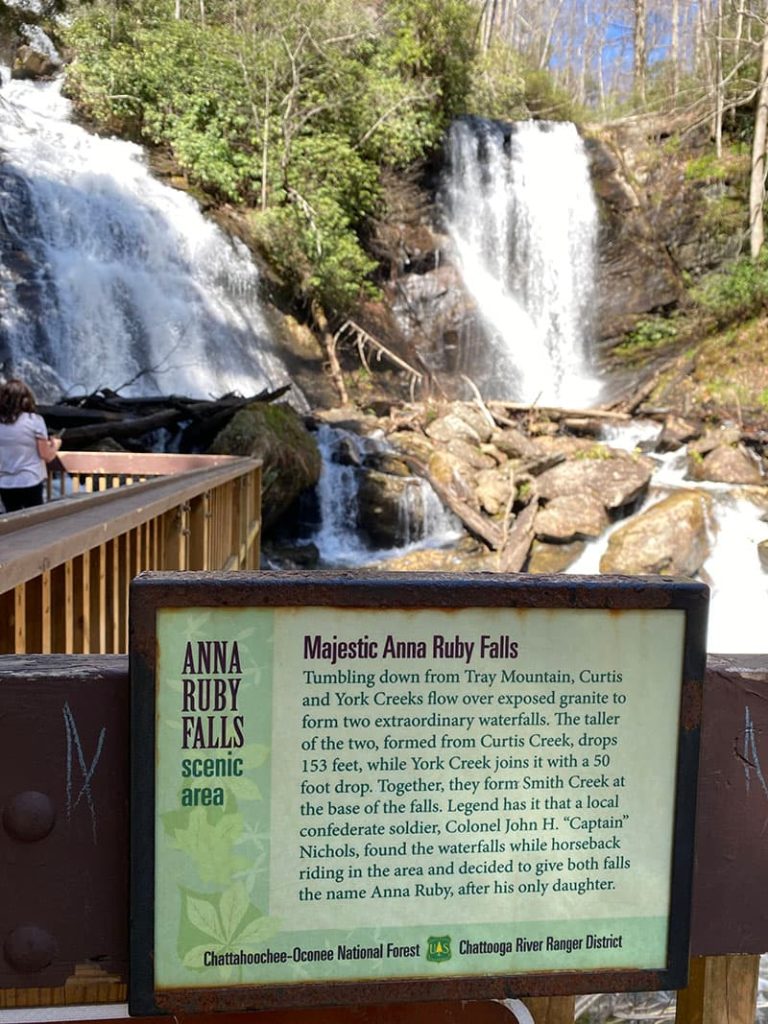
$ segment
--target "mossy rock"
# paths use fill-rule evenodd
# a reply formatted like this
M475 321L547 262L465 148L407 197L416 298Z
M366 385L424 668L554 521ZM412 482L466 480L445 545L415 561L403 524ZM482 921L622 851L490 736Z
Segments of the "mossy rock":
M254 457L262 460L262 518L264 529L274 525L296 499L302 491L315 485L319 479L322 462L315 440L293 408L285 404L254 403L236 414L227 426L217 436L211 448L211 453Z

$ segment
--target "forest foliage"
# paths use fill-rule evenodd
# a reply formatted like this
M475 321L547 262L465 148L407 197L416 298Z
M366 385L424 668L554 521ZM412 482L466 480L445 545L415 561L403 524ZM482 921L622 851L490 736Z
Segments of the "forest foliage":
M531 116L555 119L611 118L641 111L682 118L688 124L711 124L717 160L722 155L724 130L748 142L758 135L752 110L765 86L760 57L768 70L768 15L763 0L42 0L49 8L67 8L68 88L81 113L97 127L165 149L194 186L214 199L247 208L253 237L291 300L343 314L362 296L374 293L376 264L364 244L372 221L383 213L381 168L406 169L436 153L451 119L468 113L511 120ZM750 198L750 224L761 230L765 143L753 158L754 195ZM762 246L762 235L753 242L753 254Z
M545 110L548 116L567 117L573 112L564 94L508 47L479 45L478 9L473 0L393 0L373 5L354 0L212 0L183 4L178 0L135 0L129 4L111 1L79 4L66 34L74 58L68 70L68 90L82 113L99 128L167 149L190 181L217 200L248 206L253 234L271 267L293 298L343 313L364 294L372 294L375 264L362 243L370 220L382 212L381 167L405 168L435 152L451 119L473 113L514 118Z
M247 205L252 211L253 231L271 265L295 297L319 300L325 308L344 311L368 287L374 264L360 243L367 221L381 210L380 167L406 167L436 148L450 119L467 111L475 69L476 14L468 0L392 0L383 12L351 0L248 0L205 4L205 18L180 16L172 1L137 0L129 5L82 5L66 36L76 58L69 68L68 89L83 113L101 128L166 148L189 179L217 199ZM504 89L519 87L515 77Z

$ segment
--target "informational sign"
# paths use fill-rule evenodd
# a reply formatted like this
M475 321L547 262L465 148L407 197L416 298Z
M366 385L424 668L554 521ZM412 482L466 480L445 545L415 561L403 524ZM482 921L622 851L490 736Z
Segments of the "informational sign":
M669 987L685 983L696 762L707 593L703 585L671 580L363 575L312 574L142 577L134 585L131 635L134 732L132 1013L334 1003L372 999L436 998Z

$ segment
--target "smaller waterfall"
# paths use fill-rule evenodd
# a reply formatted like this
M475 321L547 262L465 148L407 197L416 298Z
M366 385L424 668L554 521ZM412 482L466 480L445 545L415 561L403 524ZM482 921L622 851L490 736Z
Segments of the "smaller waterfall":
M322 424L317 429L316 439L322 458L322 472L316 488L320 521L312 540L318 550L322 564L330 566L342 566L359 565L371 559L371 551L364 542L357 525L357 500L359 465L364 454L366 440L357 435ZM355 452L356 459L343 458L339 449L342 441Z
M358 488L366 457L384 450L382 442L374 438L367 438L321 423L316 438L323 460L323 469L316 490L319 508L319 525L311 539L318 550L321 563L326 566L363 566L424 547L438 547L455 541L461 532L453 516L447 512L430 486L418 477L407 478L402 500L398 507L398 532L405 542L404 546L395 548L376 548L363 538L358 520Z
M463 359L465 370L487 396L582 406L595 399L599 385L589 375L586 349L593 295L597 215L583 143L573 125L536 122L504 124L476 119L461 119L452 126L449 141L449 171L442 194L445 217L465 285L476 302L485 336L482 349L471 343Z

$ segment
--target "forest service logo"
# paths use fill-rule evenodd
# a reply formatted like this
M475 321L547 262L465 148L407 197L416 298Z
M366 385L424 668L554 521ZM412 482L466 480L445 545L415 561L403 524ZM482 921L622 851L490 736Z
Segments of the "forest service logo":
M426 959L432 962L443 962L451 959L451 936L445 936L435 937L433 936L428 939Z

